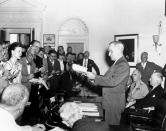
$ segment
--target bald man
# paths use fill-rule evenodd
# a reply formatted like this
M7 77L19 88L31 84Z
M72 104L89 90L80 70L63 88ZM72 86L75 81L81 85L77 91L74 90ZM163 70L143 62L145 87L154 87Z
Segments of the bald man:
M71 130L69 131L110 131L109 126L104 122L98 122L92 121L92 118L91 120L87 118L83 118L83 113L81 109L76 103L72 102L68 102L64 104L63 104L59 111L60 113L60 115L64 123L66 123L70 128L71 126Z
M3 90L3 92L1 97L0 110L0 130L3 131L3 130L8 131L43 131L45 130L45 127L42 125L38 124L32 127L33 126L20 126L14 121L20 116L21 116L24 110L24 109L29 97L29 93L27 88L24 86L20 84L12 84L8 86Z

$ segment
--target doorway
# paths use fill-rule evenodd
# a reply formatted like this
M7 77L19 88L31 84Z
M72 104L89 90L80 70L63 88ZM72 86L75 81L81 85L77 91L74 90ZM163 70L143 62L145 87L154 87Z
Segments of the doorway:
M72 52L77 54L84 51L84 43L80 43L76 42L78 43L67 43L67 47L70 47L68 46L72 47Z
M29 34L22 33L12 34L13 33L9 34L10 36L10 43L17 42L19 42L26 46L29 45L29 44L31 40L31 35Z
M68 46L71 46L73 50L73 53L79 54L77 53L84 52L86 50L88 50L89 44L89 32L88 27L87 27L85 22L79 18L71 18L66 20L65 20L60 27L58 33L59 33L58 38L59 36L58 41L58 45L56 46L62 45L64 48L66 50Z
M3 28L3 33L4 31L5 36L4 40L6 41L10 41L10 43L17 42L19 42L26 46L27 46L31 43L29 42L33 40L35 36L34 37L35 32L34 34L35 31L34 28Z

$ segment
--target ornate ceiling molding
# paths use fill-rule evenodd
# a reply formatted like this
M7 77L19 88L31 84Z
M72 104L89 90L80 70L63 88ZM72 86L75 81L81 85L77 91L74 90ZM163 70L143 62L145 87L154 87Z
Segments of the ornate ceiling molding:
M0 0L0 12L22 12L20 11L26 12L43 11L46 7L45 5L41 3L37 0Z

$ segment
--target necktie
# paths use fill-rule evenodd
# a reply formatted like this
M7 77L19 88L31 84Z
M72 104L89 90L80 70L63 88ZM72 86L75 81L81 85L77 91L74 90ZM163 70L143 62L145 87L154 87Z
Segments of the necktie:
M145 63L142 63L143 70L145 67Z

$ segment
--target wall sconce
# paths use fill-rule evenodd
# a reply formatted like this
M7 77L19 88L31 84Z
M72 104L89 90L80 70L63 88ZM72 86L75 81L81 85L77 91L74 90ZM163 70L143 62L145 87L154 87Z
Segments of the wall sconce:
M159 43L159 35L153 35L153 40L155 48L155 49L159 54L160 56L159 48L162 44Z
M161 51L161 48L159 48L163 45L159 43L160 39L161 29L161 25L162 21L159 21L158 30L158 35L153 35L152 38L153 36L153 40L156 52L160 55Z
M159 44L159 35L153 35L153 40L156 51L157 51L158 46L161 46L161 44Z

